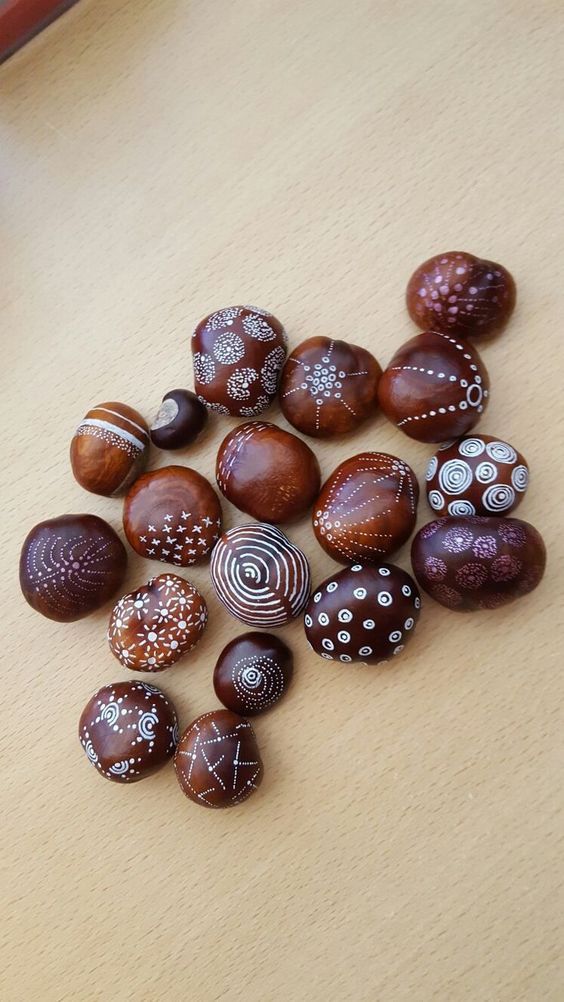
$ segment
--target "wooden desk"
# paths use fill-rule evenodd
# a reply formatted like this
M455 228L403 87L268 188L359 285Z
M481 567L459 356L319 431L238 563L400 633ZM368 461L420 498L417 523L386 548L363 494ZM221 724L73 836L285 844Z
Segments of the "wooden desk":
M0 151L3 191L3 262L0 280L4 436L3 515L3 938L0 995L9 1002L157 1000L275 1002L561 1002L564 982L558 960L562 865L562 797L557 765L562 698L562 378L563 328L562 9L558 2L358 2L84 0L1 69ZM87 407L103 399L122 399L151 417L164 390L192 383L188 335L209 309L244 300L267 306L285 321L293 344L316 332L363 342L383 363L413 330L402 301L411 269L434 250L472 249L505 263L518 279L519 309L505 335L482 351L492 378L492 401L482 429L508 438L528 456L534 479L520 513L543 531L551 555L546 580L534 595L492 615L456 616L427 600L417 638L392 670L331 666L308 653L299 623L283 631L298 656L295 686L283 704L255 724L267 768L263 788L243 809L222 813L202 811L181 797L171 769L126 790L102 781L88 765L75 736L80 709L99 685L125 676L103 639L108 610L69 627L48 622L25 606L15 581L19 547L28 527L48 515L88 509L120 524L120 502L86 495L72 479L66 454L70 436ZM196 655L158 680L177 702L184 723L216 705L210 678L218 650L239 630L214 601L205 567L188 574L210 599L211 625ZM399 453L422 475L430 449L406 439L381 418L348 441L320 444L318 451L324 474L347 455L368 447ZM212 477L215 447L230 424L215 418L201 443L182 458ZM334 569L304 521L290 532L310 557L316 581ZM127 586L137 585L158 568L132 555ZM243 518L225 505L228 525Z

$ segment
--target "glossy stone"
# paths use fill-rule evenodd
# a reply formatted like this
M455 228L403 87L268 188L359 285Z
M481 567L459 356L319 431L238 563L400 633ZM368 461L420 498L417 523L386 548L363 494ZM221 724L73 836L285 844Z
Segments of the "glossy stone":
M259 521L281 523L295 520L311 508L320 488L320 471L318 462L312 450L298 437L270 423L255 421L239 425L225 437L218 450L216 469L216 477L219 488L230 502Z
M180 566L188 566L207 559L221 532L221 507L216 494L206 479L193 469L179 466L168 466L142 475L130 489L125 499L123 518L125 534L132 548L142 556Z
M173 756L178 740L178 722L174 706L167 696L157 688L140 681L125 681L104 686L95 693L86 705L81 715L79 725L79 739L90 762L106 779L121 783L137 782L161 768Z
M379 386L380 405L388 418L410 437L423 442L439 442L465 434L475 426L484 412L489 396L489 379L487 371L477 351L467 343L446 334L427 332L415 336L400 347L383 373Z
M126 573L127 557L125 547L111 526L97 516L88 514L61 516L41 522L32 529L26 538L21 551L19 572L21 589L26 600L34 609L50 619L62 622L78 620L104 605L122 585Z
M393 564L382 563L377 566L364 566L356 564L327 579L316 589L307 606L304 621L306 637L313 650L323 658L347 663L354 662L377 664L399 654L411 637L419 616L421 604L418 588L409 574Z
M174 664L194 647L200 639L206 626L208 615L205 600L195 587L183 578L171 573L166 573L153 578L140 588L122 597L111 612L108 633L108 640L111 651L124 667L136 671L159 672Z
M278 638L265 632L249 632L237 637L225 646L218 659L214 672L213 681L216 694L221 703L235 713L247 716L259 714L270 707L282 697L289 685L293 674L293 655L288 646Z
M293 350L283 368L279 392L281 409L287 420L301 432L316 437L335 437L353 431L363 422L375 414L378 406L377 389L382 370L373 355L364 348L342 341L320 336L307 339Z
M148 457L149 435L147 424L139 413L129 406L116 402L106 402L89 410L77 429L71 442L70 455L73 473L79 484L87 490L98 495L109 496L122 494L144 468Z
M212 583L219 599L233 616L248 625L263 628L270 628L284 625L303 611L309 597L311 581L309 565L305 555L277 528L269 524L254 523L233 528L223 534L213 552L210 566Z
M333 559L345 564L360 562L371 564L377 563L403 545L414 529L419 495L418 481L411 468L399 458L385 453L365 452L352 457L340 464L326 481L314 506L313 527L318 542Z
M515 509L521 501L527 489L529 478L528 466L523 456L508 443L493 436L476 434L460 438L442 447L430 460L426 475L427 496L430 507L439 515L504 515Z
M235 806L248 798L259 786L263 777L263 767L253 728L248 721L226 709L222 709L201 715L182 734L175 754L174 765L179 785L187 797L196 803L209 808L225 808Z
M406 301L410 316L421 329L447 332L456 337L485 337L501 330L506 324L514 309L516 297L515 283L510 273L501 265L465 252L448 252L433 257L421 264L413 274L407 286Z
M531 524L509 517L486 517L458 516L438 519L425 525L415 537L412 546L412 561L414 572L421 587L439 603L447 608L462 612L498 608L535 589L543 577L546 561L546 552L542 537Z
M193 442L202 431L207 422L208 414L206 407L193 392L183 389L175 389L165 395L150 430L151 439L154 445L163 450L171 450L183 448Z
M208 408L221 414L246 417L256 416L270 406L276 394L281 369L286 356L287 339L282 324L269 312L254 306L233 306L212 313L200 322L192 337L192 346L195 389L200 399Z

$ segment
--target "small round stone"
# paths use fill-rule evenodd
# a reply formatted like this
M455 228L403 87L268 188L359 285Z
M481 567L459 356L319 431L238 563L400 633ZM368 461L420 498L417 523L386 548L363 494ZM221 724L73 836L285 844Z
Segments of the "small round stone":
M257 416L269 407L276 395L280 372L286 356L287 339L282 325L269 311L253 306L232 306L212 313L200 322L192 337L192 349L195 387L198 397L209 409L221 414L246 417Z
M375 452L367 452L351 457L339 465L325 483L314 506L312 519L314 532L319 543L332 558L344 564L359 562L370 564L377 563L403 545L414 529L419 495L417 478L410 467L403 461L392 455Z
M427 498L430 506L438 516L491 515L505 515L514 510L521 501L529 483L529 470L525 459L512 445L494 436L474 434L459 439L440 449L430 460L426 475Z
M541 535L531 524L509 517L450 516L438 519L425 525L414 538L411 554L414 573L421 587L446 608L463 612L496 608L509 603L535 589L543 577L546 561L546 551Z
M354 565L341 571L321 584L307 606L304 619L306 637L313 650L322 657L344 663L357 662L377 664L401 653L412 635L418 619L421 605L419 591L411 576L395 565L383 563L376 566Z
M320 471L318 462L312 450L298 437L270 423L254 421L240 425L227 435L219 447L216 466L216 477L219 488L230 502L259 521L279 523L295 520L310 509L320 489Z
M510 273L501 265L465 252L448 252L430 258L417 268L407 285L406 300L410 316L421 329L446 332L459 337L484 337L500 331L506 324L514 309L516 297L515 283Z
M121 783L137 782L161 768L173 756L178 740L178 724L175 708L166 695L157 688L140 681L125 681L104 686L95 693L86 705L81 715L79 725L79 739L90 762L106 779Z
M282 697L289 685L293 674L293 654L283 641L273 635L262 632L248 632L232 640L221 652L214 671L213 681L216 694L221 703L235 713L247 716L257 715L270 707Z
M225 808L235 806L248 798L259 786L263 777L263 766L253 728L249 722L226 708L201 715L182 734L175 754L174 763L177 779L184 794L194 802L208 808Z
M232 528L223 534L213 552L210 566L212 583L219 599L232 615L250 627L268 628L283 626L302 612L308 600L311 583L309 564L302 551L274 526L260 523L253 523Z
M456 337L436 332L427 332L415 336L400 347L383 373L379 386L379 396L381 408L390 421L412 438L426 442L441 442L467 433L477 424L486 408L489 397L489 376L481 358L473 347Z
M342 341L316 335L305 341L292 351L282 371L279 396L282 411L287 420L302 433L317 437L334 437L353 431L376 413L378 405L377 390L381 369L373 355L364 348Z
M125 534L132 548L142 556L179 566L188 566L207 559L221 532L221 507L216 494L206 479L193 469L174 465L149 472L140 477L130 489L125 499L123 518Z
M71 441L70 454L72 468L75 478L82 487L93 493L104 496L110 496L122 494L142 471L148 458L149 432L146 422L136 410L124 404L116 402L105 402L89 410L77 429Z
M32 529L24 541L20 558L20 586L26 601L37 611L48 618L62 622L76 621L103 606L122 585L126 573L127 557L125 547L111 526L97 516L88 514L61 516L41 522Z
M108 633L108 640L111 651L124 667L135 671L158 672L168 668L193 649L200 639L206 626L208 615L205 600L195 587L183 578L171 573L166 573L154 578L140 588L122 597L111 612Z
M183 389L176 389L171 391L164 396L158 412L150 430L151 439L154 445L161 449L170 450L183 448L193 442L198 436L206 425L208 417L207 409L193 392Z

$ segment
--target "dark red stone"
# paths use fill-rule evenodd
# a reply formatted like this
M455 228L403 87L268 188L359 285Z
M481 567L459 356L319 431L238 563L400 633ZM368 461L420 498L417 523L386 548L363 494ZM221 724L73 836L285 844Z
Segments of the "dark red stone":
M343 341L317 336L304 341L291 352L282 372L279 395L282 412L288 421L301 432L316 437L335 437L353 431L363 422L376 413L378 405L377 390L381 369L373 355L364 348Z
M25 599L34 609L50 619L62 622L78 620L104 605L120 587L125 577L127 558L125 547L111 526L97 516L89 514L61 516L41 522L31 530L23 544L20 560L20 585Z
M426 442L439 442L465 434L475 426L484 412L489 396L489 378L486 368L474 347L459 339L446 334L427 332L415 336L400 347L383 373L379 386L380 405L387 417L411 438Z
M505 515L515 509L521 501L527 488L529 477L528 466L524 457L507 442L488 435L476 434L463 437L441 448L430 461L426 475L427 498L430 506L437 515Z
M411 576L395 565L382 563L376 567L357 565L345 569L322 583L313 594L307 606L304 621L307 640L314 651L322 657L331 660L376 664L400 653L410 638L418 619L421 603L418 589Z
M166 695L157 688L140 681L125 681L104 686L95 693L86 705L81 715L79 725L79 738L89 760L106 779L121 783L137 782L161 768L173 756L178 739L178 724L175 708Z
M150 430L151 439L154 445L161 449L168 450L180 449L192 443L198 436L206 425L208 417L207 409L193 392L183 389L175 389L166 394L163 399L156 417Z
M515 283L510 273L501 265L464 252L448 252L430 258L417 268L408 283L406 295L407 306L411 317L422 330L436 330L450 333L458 337L484 337L500 331L506 324L514 309L516 297Z
M271 634L256 631L246 633L237 637L225 646L218 659L214 672L213 681L216 694L221 703L235 713L247 716L254 716L269 708L282 697L290 683L293 672L293 655L288 646L281 640Z
M253 728L248 721L226 709L222 709L201 715L182 734L175 754L174 765L179 785L187 797L196 803L209 808L223 808L235 806L248 798L259 786L263 777L263 767Z
M415 575L421 587L438 602L447 608L462 612L498 608L533 590L540 582L545 571L546 551L542 537L531 524L513 518L460 516L440 518L424 526L415 537L412 546L412 562Z

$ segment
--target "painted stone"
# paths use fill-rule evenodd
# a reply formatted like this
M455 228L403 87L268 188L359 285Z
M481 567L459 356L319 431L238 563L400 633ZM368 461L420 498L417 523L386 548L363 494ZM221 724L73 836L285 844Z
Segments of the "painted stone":
M287 420L302 433L317 437L335 437L352 431L376 413L378 405L377 389L382 370L373 355L362 347L325 337L317 336L305 341L293 350L283 368L279 392L281 409Z
M79 738L90 763L108 780L120 783L137 782L158 770L172 758L178 741L178 722L174 706L167 696L156 687L140 681L125 681L104 686L95 693L86 705L81 715L79 725Z
M208 481L195 470L179 466L168 466L142 475L130 489L125 498L123 520L126 537L134 550L142 556L180 566L189 566L207 559L221 532L221 508L218 498Z
M257 416L270 406L276 394L281 369L286 356L287 338L281 323L269 312L254 306L232 306L212 313L200 322L192 337L192 346L195 388L199 398L209 409L225 415L248 417Z
M223 534L213 552L211 562L211 578L218 598L233 616L249 626L268 628L283 626L302 612L309 597L311 581L309 565L305 555L275 526L259 523L234 527Z
M535 589L543 577L546 561L546 550L541 536L533 526L520 520L509 517L456 516L440 518L425 525L415 537L412 546L412 562L415 575L421 587L439 603L449 609L464 612L485 609L494 609L511 602Z
M208 808L225 808L235 806L248 798L259 786L263 777L263 766L253 728L248 721L226 709L222 709L201 715L182 734L175 754L174 763L177 779L184 794L194 802Z
M259 521L279 523L295 520L311 508L320 488L320 471L318 462L312 450L298 437L270 423L253 421L238 426L225 437L218 450L216 472L218 486L227 499L238 508Z
M155 419L150 430L151 439L154 445L161 449L171 450L183 448L193 442L198 436L206 425L208 417L207 409L193 392L183 389L176 389L165 394Z
M32 529L24 541L20 558L20 586L26 601L37 611L48 618L61 622L75 621L98 609L108 601L122 585L126 573L127 557L125 547L111 526L97 516L88 514L61 516L41 522Z
M201 594L188 581L174 574L165 573L154 578L140 588L122 597L113 609L110 619L107 637L111 651L124 667L135 671L158 672L168 668L193 649L200 639L206 626L208 615L206 603Z
M426 442L439 442L463 435L472 429L480 419L487 405L489 394L489 376L481 358L473 347L458 339L442 333L426 332L415 336L400 347L384 372L379 385L379 396L381 408L390 421L412 438Z
M505 515L512 511L520 504L529 483L529 470L525 459L512 445L493 436L475 434L463 437L445 445L430 459L426 474L426 486L429 505L437 515Z
M385 453L365 452L347 459L337 467L325 483L314 507L313 528L318 542L333 559L345 564L360 562L367 564L377 563L403 545L414 529L419 495L417 478L410 467L399 458Z
M71 442L70 455L73 474L80 485L90 492L104 496L113 496L124 492L142 471L148 458L149 430L142 416L133 408L117 402L106 402L89 410L77 429Z
M393 564L383 563L377 566L354 565L325 580L315 591L307 606L304 621L306 637L314 652L324 658L344 663L357 662L377 664L401 653L412 635L420 614L421 601L417 586L409 574Z
M278 638L265 632L249 632L237 637L224 647L215 666L213 681L216 694L221 703L235 713L247 716L253 716L269 708L281 698L289 686L293 673L293 655L288 646Z
M456 337L485 337L498 332L505 326L514 309L516 298L515 283L510 273L501 265L464 252L449 252L434 256L419 266L411 277L407 286L406 301L410 316L422 330L442 331Z

